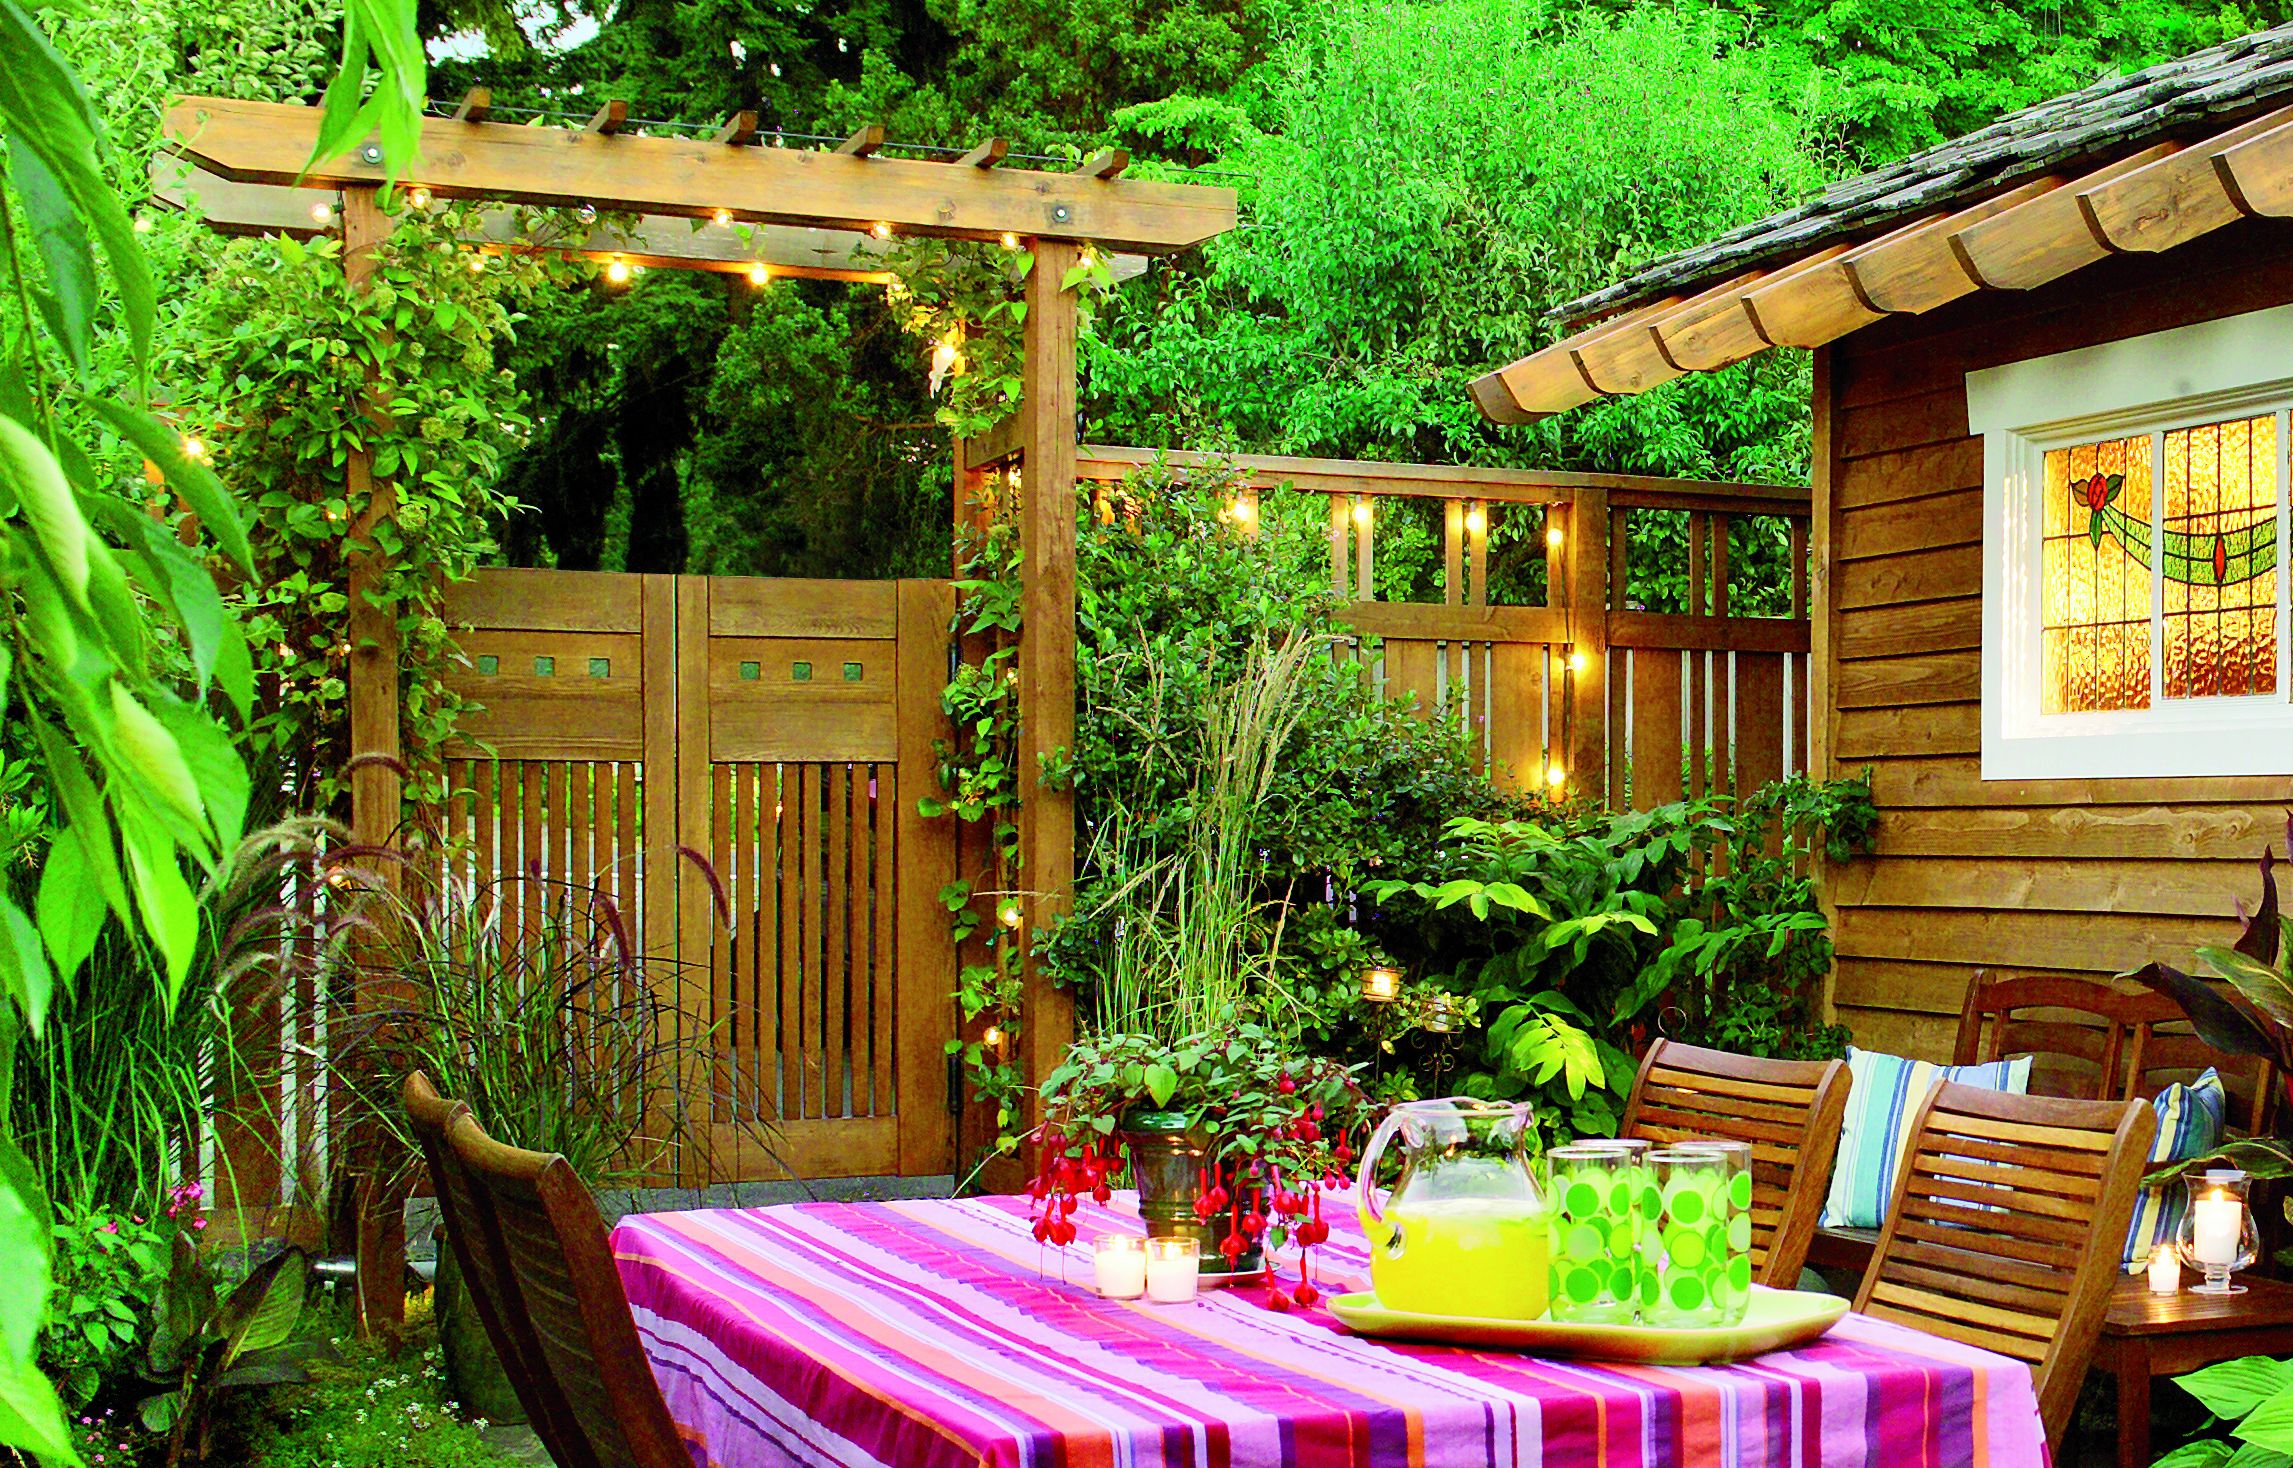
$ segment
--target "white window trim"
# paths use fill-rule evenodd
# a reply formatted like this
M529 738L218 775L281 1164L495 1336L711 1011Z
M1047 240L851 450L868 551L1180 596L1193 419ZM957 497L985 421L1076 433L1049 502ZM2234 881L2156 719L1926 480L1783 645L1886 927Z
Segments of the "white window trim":
M1966 383L1970 430L1984 442L1983 597L1981 679L1982 779L2016 779L2269 775L2293 773L2293 647L2288 646L2288 537L2293 518L2286 508L2289 403L2293 405L2293 304L1968 373ZM2153 699L2148 709L2051 715L2039 712L2040 547L2043 525L2037 498L2047 449L2144 432L2153 439L2167 429L2277 409L2279 687L2273 694L2170 702L2155 696L2160 664L2153 635ZM2157 514L2163 508L2163 479L2155 482Z

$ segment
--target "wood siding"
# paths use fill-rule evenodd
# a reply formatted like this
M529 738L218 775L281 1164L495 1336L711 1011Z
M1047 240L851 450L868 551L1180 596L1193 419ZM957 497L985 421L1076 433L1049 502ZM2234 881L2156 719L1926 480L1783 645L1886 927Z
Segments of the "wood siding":
M1986 291L1921 317L1893 317L1818 353L1818 542L1829 546L1818 576L1817 690L1831 690L1817 744L1834 774L1873 768L1880 811L1879 854L1829 873L1825 899L1835 913L1834 1009L1862 1046L1945 1060L1966 983L1974 969L2110 975L2157 957L2187 964L2193 945L2234 935L2234 900L2256 897L2255 858L2283 836L2293 777L1983 781L1980 770L1982 442L1968 432L1965 374L1974 370L2293 302L2293 221L2247 220L2163 255L2119 255L2031 293Z

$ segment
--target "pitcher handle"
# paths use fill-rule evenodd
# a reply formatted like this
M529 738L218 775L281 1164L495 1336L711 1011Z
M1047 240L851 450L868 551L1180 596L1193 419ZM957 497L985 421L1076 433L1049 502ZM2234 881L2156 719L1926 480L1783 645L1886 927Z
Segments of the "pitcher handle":
M1373 1244L1383 1244L1393 1231L1393 1226L1387 1223L1374 1195L1373 1180L1376 1163L1386 1145L1404 1121L1397 1107L1388 1113L1373 1133L1363 1152L1357 1182L1357 1207L1365 1232Z

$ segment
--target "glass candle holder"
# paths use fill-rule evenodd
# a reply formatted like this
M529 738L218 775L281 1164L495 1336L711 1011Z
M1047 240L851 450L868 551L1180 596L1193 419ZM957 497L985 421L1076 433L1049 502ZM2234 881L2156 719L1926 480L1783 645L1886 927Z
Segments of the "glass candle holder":
M1628 1323L1637 1317L1641 1294L1642 1188L1637 1185L1632 1151L1609 1144L1587 1143L1550 1149L1546 1155L1551 1187L1551 1314L1555 1320L1588 1323Z
M1162 1304L1190 1302L1195 1299L1199 1285L1200 1242L1192 1237L1156 1237L1145 1240L1145 1294L1151 1302Z
M1726 1159L1724 1202L1724 1235L1726 1268L1710 1281L1714 1299L1721 1309L1721 1323L1730 1326L1742 1323L1749 1310L1753 1265L1751 1256L1753 1179L1751 1144L1738 1140L1714 1139L1686 1139L1673 1144L1673 1150L1706 1152Z
M2237 1169L2217 1169L2183 1177L2189 1200L2180 1226L2179 1245L2183 1260L2204 1275L2203 1282L2192 1287L2194 1294L2221 1295L2243 1293L2244 1287L2230 1283L2230 1274L2250 1266L2258 1255L2259 1236L2248 1205L2251 1177Z
M1646 1314L1650 1323L1671 1326L1712 1326L1725 1322L1730 1263L1727 1241L1727 1201L1730 1158L1714 1150L1666 1149L1650 1155L1662 1211L1651 1222L1660 1251L1655 1301Z
M1143 1236L1124 1233L1101 1234L1093 1244L1094 1277L1097 1293L1104 1298L1120 1300L1138 1299L1147 1291L1147 1242Z
M2159 1295L2171 1295L2179 1292L2181 1279L2181 1263L2177 1246L2171 1242L2164 1242L2154 1248L2147 1265L2148 1287L2151 1293Z

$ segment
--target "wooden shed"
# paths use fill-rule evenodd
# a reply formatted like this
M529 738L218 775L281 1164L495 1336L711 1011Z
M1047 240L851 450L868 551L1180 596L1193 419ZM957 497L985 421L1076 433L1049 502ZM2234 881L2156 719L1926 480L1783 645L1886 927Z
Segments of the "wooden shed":
M2255 857L2282 836L2293 793L2293 670L2287 669L2287 410L2293 390L2293 30L2283 26L2046 102L1665 261L1570 307L1563 339L1475 384L1489 417L1514 423L1730 364L1773 346L1814 349L1812 753L1816 773L1874 770L1880 854L1828 873L1838 951L1831 1000L1861 1045L1941 1058L1971 970L2108 975L2233 935L2234 902L2256 897Z

